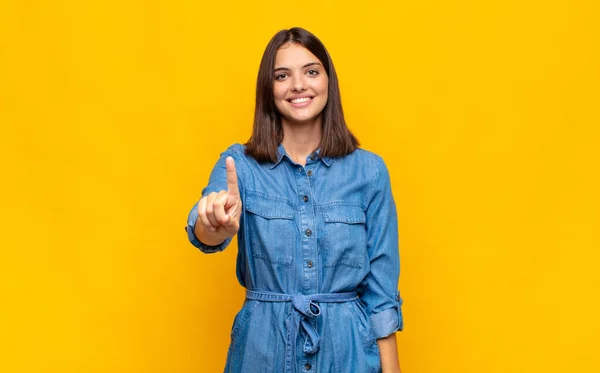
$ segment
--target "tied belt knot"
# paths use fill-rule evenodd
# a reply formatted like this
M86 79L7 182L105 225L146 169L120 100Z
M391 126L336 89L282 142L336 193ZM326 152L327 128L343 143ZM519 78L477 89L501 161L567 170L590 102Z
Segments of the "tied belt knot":
M357 292L333 293L324 293L305 295L300 293L292 295L266 291L252 290L246 290L246 299L268 302L292 302L292 308L291 319L286 325L287 329L286 350L285 358L286 362L286 373L290 373L295 371L295 363L296 339L301 330L305 336L305 341L303 347L303 352L310 355L315 354L319 349L320 337L310 320L315 319L321 315L321 309L318 303L339 303L352 301L358 299Z

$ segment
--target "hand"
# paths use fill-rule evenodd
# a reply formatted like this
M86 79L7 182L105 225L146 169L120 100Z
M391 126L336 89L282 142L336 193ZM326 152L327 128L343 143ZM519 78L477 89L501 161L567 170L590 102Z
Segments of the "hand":
M203 231L214 238L223 240L233 236L238 232L242 206L239 190L234 159L228 156L226 160L227 184L227 191L213 192L202 198L198 204L198 212L199 216L198 223L202 224Z

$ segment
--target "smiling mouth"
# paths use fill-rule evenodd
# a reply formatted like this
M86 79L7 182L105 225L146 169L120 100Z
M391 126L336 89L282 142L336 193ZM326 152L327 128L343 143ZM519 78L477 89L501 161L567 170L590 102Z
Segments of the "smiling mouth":
M292 99L286 100L289 102L293 104L299 104L306 103L312 100L314 98L311 96L307 96L309 97L304 97Z

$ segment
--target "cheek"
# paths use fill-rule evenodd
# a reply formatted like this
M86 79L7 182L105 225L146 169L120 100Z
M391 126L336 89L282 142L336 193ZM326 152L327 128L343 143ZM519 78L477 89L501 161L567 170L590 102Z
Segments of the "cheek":
M326 97L328 93L328 81L329 80L325 79L324 80L320 85L320 93Z
M277 99L281 100L285 98L288 92L291 88L289 82L285 81L281 82L276 82L273 86L273 88L274 98Z
M285 111L285 108L281 102L281 100L278 100L276 97L275 100L275 107L277 112L281 114L282 113Z
M273 94L273 100L276 107L278 111L281 111L283 105L281 101L283 100L284 94L285 92L280 89L280 87L274 87Z
M325 83L321 86L321 90L320 94L324 99L324 101L327 101L328 99L328 85L326 80Z

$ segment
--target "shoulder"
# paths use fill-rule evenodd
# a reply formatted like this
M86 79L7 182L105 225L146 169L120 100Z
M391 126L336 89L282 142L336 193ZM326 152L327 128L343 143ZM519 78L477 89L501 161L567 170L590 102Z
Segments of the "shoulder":
M238 173L244 174L248 168L252 168L252 165L257 162L250 156L246 152L246 145L238 143L234 143L229 146L221 155L222 159L229 156L233 157L235 162Z
M245 149L245 145L238 143L234 143L229 146L226 150L221 153L221 157L223 157L232 156L236 162L245 161L249 158L246 154Z
M359 148L352 153L356 153L356 157L360 159L359 163L361 168L365 169L364 175L366 180L371 184L371 189L374 193L378 191L389 187L391 181L388 168L382 156L374 152L360 148Z
M232 144L227 148L225 152L231 153L237 155L237 156L241 156L245 155L245 145L239 143L235 143L233 144Z
M380 172L383 170L388 170L382 157L374 152L361 148L357 148L355 151L342 158L342 160L346 160L356 164L356 166L366 168L372 170L376 173Z

